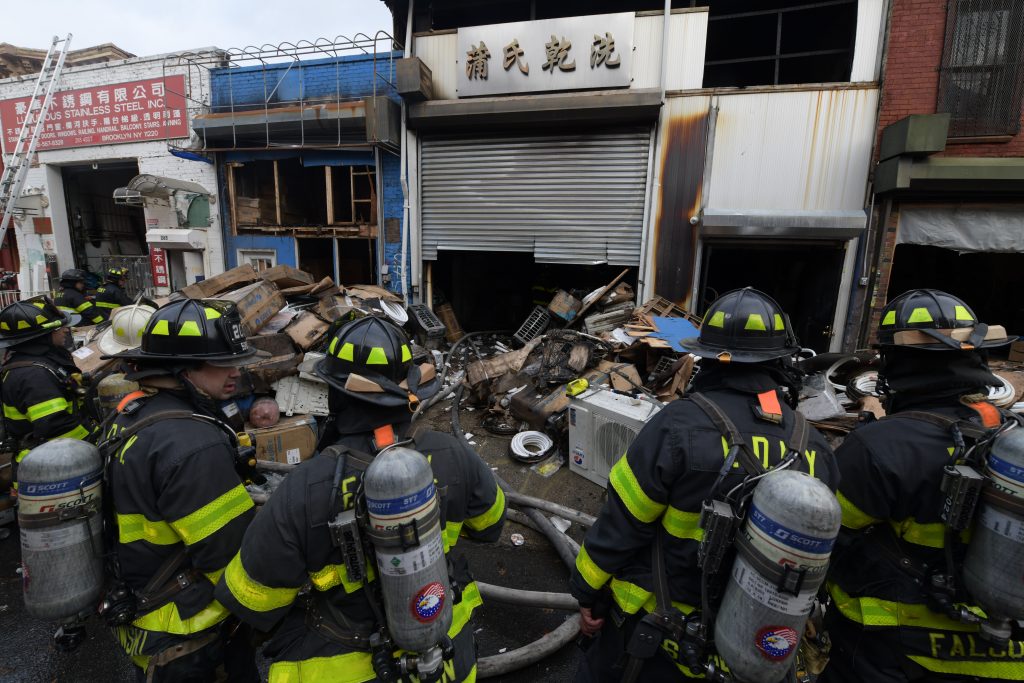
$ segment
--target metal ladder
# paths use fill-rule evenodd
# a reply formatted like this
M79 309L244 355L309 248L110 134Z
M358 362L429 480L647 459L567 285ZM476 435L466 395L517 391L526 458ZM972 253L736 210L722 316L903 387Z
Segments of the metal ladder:
M45 58L22 124L16 144L0 179L0 209L3 213L0 219L0 246L2 244L15 209L14 205L20 195L25 183L30 164L40 136L44 129L47 116L64 64L69 48L72 36L69 32L65 39L55 35Z

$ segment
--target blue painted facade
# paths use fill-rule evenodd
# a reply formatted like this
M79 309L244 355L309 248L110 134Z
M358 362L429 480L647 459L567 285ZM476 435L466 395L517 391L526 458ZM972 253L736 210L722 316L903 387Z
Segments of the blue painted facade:
M252 67L217 69L212 72L211 99L213 112L262 108L266 100L272 106L293 106L301 102L348 101L374 95L374 80L377 95L385 95L400 103L400 98L381 76L394 83L393 65L400 53L377 55L375 66L373 55L361 55ZM295 238L291 236L250 234L231 235L230 203L225 162L300 158L304 166L362 166L375 164L373 152L347 149L259 150L240 149L221 153L218 169L222 194L220 205L222 224L225 228L226 264L228 268L238 266L238 251L248 249L271 250L276 252L276 263L297 267ZM389 289L401 291L399 273L405 274L408 287L408 267L399 268L400 232L397 241L387 242L387 224L402 226L404 200L400 180L400 161L397 155L381 150L381 168L376 169L381 179L383 214L378 220L379 245L384 248L383 260L390 274Z

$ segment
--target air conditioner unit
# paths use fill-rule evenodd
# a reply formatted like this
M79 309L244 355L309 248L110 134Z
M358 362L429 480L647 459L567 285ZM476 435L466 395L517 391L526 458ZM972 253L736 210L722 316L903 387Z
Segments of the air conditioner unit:
M606 488L611 468L623 454L644 425L662 407L648 400L633 398L604 389L598 388L571 399L569 411L570 470Z

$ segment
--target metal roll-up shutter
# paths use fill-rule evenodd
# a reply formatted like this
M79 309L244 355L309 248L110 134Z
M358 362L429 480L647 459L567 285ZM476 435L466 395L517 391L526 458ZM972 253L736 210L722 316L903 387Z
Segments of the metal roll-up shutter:
M533 253L536 261L554 263L599 263L639 266L647 177L650 129L625 129L584 135L536 135L460 138L423 138L420 156L422 248L423 259L435 260L439 250L506 251Z

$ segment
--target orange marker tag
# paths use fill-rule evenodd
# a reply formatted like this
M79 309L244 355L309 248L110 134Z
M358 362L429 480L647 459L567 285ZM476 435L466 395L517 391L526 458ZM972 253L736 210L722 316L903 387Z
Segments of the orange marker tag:
M770 390L757 395L762 414L765 419L777 422L781 422L782 416L782 410L775 390Z
M977 412L980 416L984 427L989 428L998 427L1001 423L1001 416L998 409L993 405L985 401L978 401L980 402L966 404L971 408Z
M374 429L374 444L378 450L382 449L395 443L395 434L392 425L388 424Z

